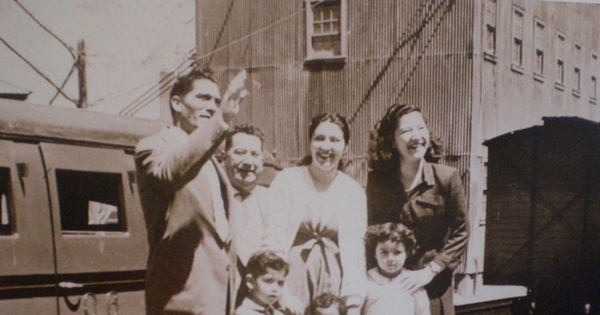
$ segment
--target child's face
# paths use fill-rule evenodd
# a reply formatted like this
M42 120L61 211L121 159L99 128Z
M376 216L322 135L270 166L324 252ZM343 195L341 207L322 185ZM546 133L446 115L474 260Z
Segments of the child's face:
M376 258L379 270L384 276L389 277L394 277L399 274L405 263L407 255L404 245L399 243L395 243L391 241L387 240L387 241L379 243L376 248Z
M268 268L265 274L259 276L255 279L250 275L248 275L247 284L251 292L250 294L254 301L262 305L271 305L278 301L282 294L286 276L283 270L280 271Z

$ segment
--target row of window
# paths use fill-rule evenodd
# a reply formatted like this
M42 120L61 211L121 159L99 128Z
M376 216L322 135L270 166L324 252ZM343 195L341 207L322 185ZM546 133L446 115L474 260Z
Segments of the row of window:
M122 232L126 231L125 220L125 215L122 204L122 195L121 174L112 173L90 172L56 169L56 176L57 188L60 211L61 228L65 233L103 231ZM14 207L12 201L11 190L10 169L6 167L0 167L0 235L9 235L15 233Z
M524 69L523 66L524 24L525 10L519 7L513 5L512 12L512 62L511 67L515 72L523 73ZM497 44L497 17L498 5L497 0L486 0L484 10L485 35L484 44L484 58L495 63L497 60L496 52ZM547 64L545 51L546 45L546 26L544 22L538 18L534 18L533 43L534 58L535 58L533 75L536 80L542 82L547 71L544 66ZM558 30L554 41L555 59L555 87L560 90L564 90L567 73L568 69L565 69L565 59L567 54L565 40L566 42L566 35ZM575 40L573 50L573 70L572 72L573 94L578 97L581 95L582 84L581 69L583 63L582 44ZM592 74L589 78L590 98L590 102L596 104L598 95L597 92L597 78L595 72L598 61L598 55L595 53L591 53L591 64Z

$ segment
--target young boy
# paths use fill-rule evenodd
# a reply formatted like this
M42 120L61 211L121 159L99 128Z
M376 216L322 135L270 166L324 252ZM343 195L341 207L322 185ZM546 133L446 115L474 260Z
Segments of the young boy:
M413 271L403 268L407 258L414 254L416 247L416 240L413 232L401 223L386 223L369 227L365 239L367 250L367 255L374 255L378 266L368 271L367 294L361 315L430 315L429 300L426 291L422 288L411 294L402 287L402 279Z
M234 315L283 315L284 313L277 309L277 305L282 295L284 283L289 270L289 266L287 262L273 251L260 251L253 254L249 259L247 265L247 274L245 279L245 283L249 291L248 297L244 299L239 307L235 310Z

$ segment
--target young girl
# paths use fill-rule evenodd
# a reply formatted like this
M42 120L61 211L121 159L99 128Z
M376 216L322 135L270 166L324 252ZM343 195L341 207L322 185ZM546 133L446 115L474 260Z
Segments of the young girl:
M362 310L362 315L430 315L429 300L425 291L422 287L412 294L404 287L403 279L410 275L413 271L403 268L407 258L414 254L416 247L416 242L413 232L401 223L386 223L370 226L365 237L366 246L369 257L375 257L378 266L368 271L367 295Z

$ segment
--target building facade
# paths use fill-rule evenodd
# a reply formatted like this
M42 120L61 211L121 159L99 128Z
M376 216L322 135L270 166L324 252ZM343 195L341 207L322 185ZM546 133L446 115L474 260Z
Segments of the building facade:
M337 112L348 117L352 125L347 172L364 185L368 168L369 133L386 108L395 102L410 103L422 108L433 132L444 140L446 151L441 163L459 168L468 195L471 238L464 262L458 269L460 291L475 290L484 267L485 207L487 149L483 142L501 135L540 124L545 116L573 116L599 121L597 79L600 75L598 56L600 49L600 5L535 1L451 0L378 1L376 5L369 1L328 0L280 1L265 0L243 1L197 0L197 66L210 66L224 83L242 69L249 72L248 88L251 93L244 104L238 121L259 126L267 135L267 144L284 166L294 165L308 153L308 125L310 118L324 111Z

